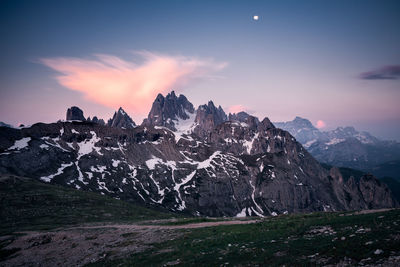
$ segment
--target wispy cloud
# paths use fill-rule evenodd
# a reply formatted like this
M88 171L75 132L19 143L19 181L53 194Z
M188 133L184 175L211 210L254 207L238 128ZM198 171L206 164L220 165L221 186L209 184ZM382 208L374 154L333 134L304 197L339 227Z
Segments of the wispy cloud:
M41 63L61 73L56 78L61 85L69 89L82 92L85 97L90 100L108 107L117 108L120 106L131 112L142 114L148 112L153 101L158 93L165 93L174 89L180 89L195 80L202 79L207 79L211 73L218 71L224 68L228 64L223 62L217 62L212 59L207 59L191 57L165 55L146 51L137 52L144 60L136 62L111 55L95 55L93 59L69 58L46 58L40 59Z
M361 79L374 80L386 80L391 79L389 80L399 79L400 77L400 65L388 65L372 71L361 73L360 76Z

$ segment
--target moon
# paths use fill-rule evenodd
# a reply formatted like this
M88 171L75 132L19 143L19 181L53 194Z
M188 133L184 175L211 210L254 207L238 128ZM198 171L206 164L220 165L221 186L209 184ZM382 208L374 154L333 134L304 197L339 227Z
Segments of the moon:
M253 18L253 20L258 21L259 20L259 16L258 15L254 15Z

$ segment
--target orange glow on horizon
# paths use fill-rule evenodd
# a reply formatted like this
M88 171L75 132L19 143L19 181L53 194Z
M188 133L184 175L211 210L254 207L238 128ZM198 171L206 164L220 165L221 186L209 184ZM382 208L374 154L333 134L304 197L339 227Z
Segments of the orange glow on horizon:
M320 129L326 127L326 123L322 120L318 120L316 124L316 128Z

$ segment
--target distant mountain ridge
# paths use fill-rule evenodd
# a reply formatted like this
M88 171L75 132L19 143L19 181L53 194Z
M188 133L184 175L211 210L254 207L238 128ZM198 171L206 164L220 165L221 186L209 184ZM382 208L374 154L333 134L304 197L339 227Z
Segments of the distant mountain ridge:
M112 120L105 125L88 120L72 120L49 124L39 123L24 129L0 128L0 172L33 178L46 182L96 192L129 201L161 206L172 211L181 211L196 215L219 216L267 216L298 212L346 210L394 207L399 206L388 187L370 175L364 175L360 178L350 177L345 179L340 171L335 167L327 169L314 159L290 133L274 126L267 117L261 120L246 113L226 115L221 106L217 106L211 101L195 109L185 96L172 92L165 96L158 94L147 117L140 126L134 125L122 108L115 113Z
M372 171L377 165L392 161L400 160L400 143L393 141L384 141L377 138L366 132L359 132L353 127L339 127L335 130L323 132L314 127L309 120L297 116L293 121L285 122L275 122L274 124L278 127L288 131L318 160L321 162L336 166L354 168L366 171Z

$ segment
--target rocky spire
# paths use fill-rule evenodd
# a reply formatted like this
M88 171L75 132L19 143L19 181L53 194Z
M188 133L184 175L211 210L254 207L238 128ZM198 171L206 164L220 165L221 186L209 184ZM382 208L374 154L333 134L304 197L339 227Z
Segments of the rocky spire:
M114 113L113 118L109 120L108 119L107 125L113 127L130 129L134 128L136 125L135 123L129 115L120 107L118 111Z
M96 117L95 115L91 120L89 116L87 119L87 121L88 121L101 125L105 125L105 123L103 119L98 119L97 115Z
M176 121L181 120L186 120L190 118L190 115L194 113L194 109L193 104L189 102L185 96L181 94L178 98L173 90L172 92L165 97L161 94L158 95L153 103L151 110L148 115L147 119L143 120L143 125L160 126L164 126L176 131L175 126Z
M84 118L83 112L79 107L73 106L67 110L66 116L66 120L74 120L85 121L85 116Z
M195 122L198 126L196 127L195 132L201 136L208 132L210 132L216 126L222 123L227 120L227 116L220 105L218 108L217 108L212 101L209 101L207 105L206 104L199 106L198 110L196 115Z
M270 121L268 117L265 117L258 125L258 130L261 131L265 131L270 129L274 129L275 127L271 121Z

